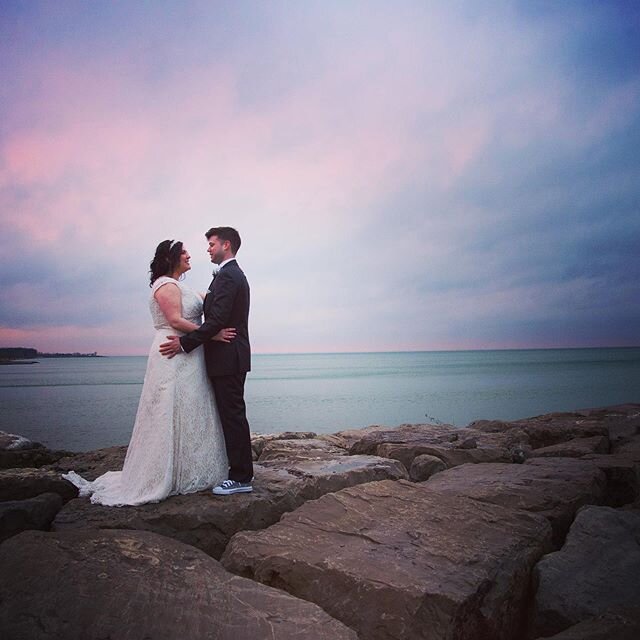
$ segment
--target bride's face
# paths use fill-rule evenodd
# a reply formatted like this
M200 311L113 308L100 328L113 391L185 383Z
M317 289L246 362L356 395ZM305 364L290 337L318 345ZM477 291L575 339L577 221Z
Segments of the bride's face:
M186 272L191 269L190 261L191 257L187 250L183 247L181 254L179 265L179 269L181 274Z

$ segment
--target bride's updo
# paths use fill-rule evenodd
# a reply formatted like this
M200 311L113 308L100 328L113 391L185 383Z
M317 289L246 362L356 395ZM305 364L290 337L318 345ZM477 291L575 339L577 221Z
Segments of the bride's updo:
M169 275L174 272L180 261L183 245L182 241L165 240L157 246L154 257L150 264L150 287L159 277Z

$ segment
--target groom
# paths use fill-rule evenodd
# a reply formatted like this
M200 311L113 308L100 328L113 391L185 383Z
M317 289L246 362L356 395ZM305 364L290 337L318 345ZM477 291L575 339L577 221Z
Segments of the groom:
M253 470L251 441L244 400L244 386L251 359L248 326L250 291L246 277L236 262L235 256L242 242L237 231L230 227L214 227L205 233L208 240L208 251L212 263L220 265L220 269L211 284L204 301L204 323L197 329L181 337L168 336L169 341L160 345L160 353L171 358L181 351L188 353L203 344L207 371L213 387L223 430L229 464L229 478L213 489L213 494L222 495L252 491ZM230 342L211 341L212 337L224 327L236 328L236 337Z

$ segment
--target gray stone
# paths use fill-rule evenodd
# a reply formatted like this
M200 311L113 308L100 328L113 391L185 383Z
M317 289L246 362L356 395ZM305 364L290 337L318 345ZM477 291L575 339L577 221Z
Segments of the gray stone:
M45 447L40 443L31 441L17 434L11 434L0 430L0 469L23 468L35 468L52 463L65 456L73 455L66 451L57 451L51 450Z
M60 474L73 470L88 480L93 480L99 476L109 471L113 471L122 470L127 451L127 446L114 446L110 447L66 456L47 466L48 470L56 471Z
M349 454L382 455L378 450L381 445L387 445L396 444L405 446L412 445L417 446L438 445L452 442L452 438L458 439L457 429L450 425L418 424L405 424L390 428L382 428L378 427L365 429L360 432L360 437L352 443L349 450ZM408 460L409 466L412 460Z
M608 436L595 436L586 438L576 438L565 442L536 449L531 453L531 457L565 457L580 458L586 455L593 454L605 454L609 453L609 440Z
M278 523L260 532L240 532L233 537L221 562L233 572L288 591L292 594L320 605L324 610L357 631L361 639L468 639L489 638L504 640L514 637L523 622L531 569L539 557L550 548L550 526L544 517L465 498L434 493L426 485L400 481L372 482L326 495L283 517Z
M640 436L634 436L634 437L623 439L618 442L613 451L615 454L626 457L637 462L640 462Z
M432 476L446 469L445 463L439 458L426 454L415 456L411 465L410 472L410 479L416 482L426 481Z
M86 531L61 534L29 532L18 535L0 546L0 627L5 638L37 640L130 640L148 638L156 640L208 640L269 639L280 640L358 640L355 633L329 616L316 605L295 598L283 592L230 574L216 561L197 549L148 532L114 531Z
M349 452L354 444L360 441L364 435L378 431L389 431L391 427L380 425L372 425L360 428L348 429L329 434L322 434L317 437Z
M533 449L537 449L554 445L578 438L586 438L596 436L603 436L608 437L609 433L604 417L600 415L587 415L576 412L572 413L555 413L509 422L494 420L479 420L470 424L469 428L485 433L500 433L507 434L514 429L525 436L528 443Z
M467 429L461 429L448 425L416 424L406 424L393 428L384 428L378 427L362 430L359 438L351 435L349 453L354 454L367 454L399 460L407 469L411 468L414 459L420 455L429 455L439 458L448 467L469 463L512 461L511 447L519 441L515 434L487 434Z
M254 492L223 497L213 496L210 491L171 497L158 504L115 508L92 504L87 498L72 500L58 514L53 525L53 530L60 531L92 528L105 529L135 529L153 531L176 539L199 548L215 558L219 558L232 535L241 530L262 529L278 521L283 513L294 510L306 501L315 499L326 493L371 480L406 478L408 474L402 465L396 461L368 456L339 456L333 458L285 461L277 460L255 465Z
M590 618L546 639L548 640L638 640L640 636L640 606L635 608L610 611L594 618Z
M531 637L546 636L559 632L586 619L605 613L609 610L637 605L640 601L640 513L604 507L588 506L579 511L561 550L546 556L538 563L534 571L536 590L532 619Z
M540 458L530 460L523 464L470 464L449 469L434 476L425 483L436 492L466 496L481 501L541 514L547 517L553 529L555 545L561 545L577 510L585 504L601 504L604 499L606 481L604 475L592 462L565 458Z
M7 451L29 450L36 448L44 448L41 443L34 442L22 436L1 431L0 432L0 450Z
M296 440L300 439L304 440L309 439L315 439L318 435L313 432L285 432L270 434L256 434L251 437L251 443L255 459L257 460L260 456L265 445L271 442L279 440Z
M41 468L34 469L30 468L13 468L0 471L0 502L10 500L22 500L34 497L44 493L58 493L65 503L78 495L78 490L73 484L62 478L59 473Z
M604 504L613 507L619 507L640 499L640 461L635 461L626 456L617 454L610 455L596 454L587 454L580 459L592 461L605 474L607 483Z
M310 438L305 439L274 439L266 442L262 448L258 461L261 463L270 462L278 460L285 461L322 459L333 458L348 455L345 450L325 440Z
M45 493L36 497L23 500L0 502L0 542L9 538L23 531L32 529L41 530L48 530L55 516L63 505L62 498L56 493Z

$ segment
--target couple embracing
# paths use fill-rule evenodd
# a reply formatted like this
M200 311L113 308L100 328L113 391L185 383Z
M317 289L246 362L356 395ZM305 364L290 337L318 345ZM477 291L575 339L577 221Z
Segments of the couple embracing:
M253 471L251 442L244 401L244 386L251 359L248 333L249 285L235 258L241 242L238 232L230 227L214 227L206 233L210 258L219 268L206 294L202 296L184 284L181 278L190 268L190 256L182 242L166 240L158 245L151 267L151 288L150 309L156 333L149 355L143 387L131 438L122 470L104 474L91 482L72 471L63 476L79 488L81 495L91 495L91 502L111 506L138 505L161 500L171 495L190 493L213 487L213 494L222 496L252 491Z

